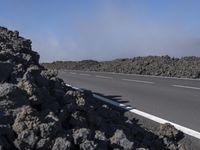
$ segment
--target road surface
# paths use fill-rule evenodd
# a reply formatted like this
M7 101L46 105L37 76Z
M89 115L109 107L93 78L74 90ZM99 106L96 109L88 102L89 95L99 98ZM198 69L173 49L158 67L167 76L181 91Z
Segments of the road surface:
M148 76L132 75L121 74L105 73L94 72L74 71L66 71L59 71L59 75L66 83L76 87L91 90L94 92L102 94L107 97L120 102L127 105L131 105L132 107L145 112L178 124L185 127L192 129L200 133L200 121L199 117L200 113L200 80L180 79Z

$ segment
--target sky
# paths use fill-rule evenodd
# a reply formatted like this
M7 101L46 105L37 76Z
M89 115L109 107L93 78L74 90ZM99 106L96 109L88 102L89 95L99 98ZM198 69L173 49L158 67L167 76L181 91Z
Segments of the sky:
M40 62L50 62L60 60L82 60L86 59L105 60L109 60L119 58L129 58L137 56L159 55L168 55L173 57L192 56L200 56L200 0L0 0L0 26L4 26L10 29L19 31L21 35L32 40L32 48L39 53L41 58Z

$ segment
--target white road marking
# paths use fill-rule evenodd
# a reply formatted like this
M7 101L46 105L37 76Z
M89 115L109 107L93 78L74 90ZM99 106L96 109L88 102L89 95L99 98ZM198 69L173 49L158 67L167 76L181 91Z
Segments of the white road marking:
M151 120L161 124L169 123L175 127L177 129L188 135L192 136L198 139L200 139L200 132L194 130L177 124L172 122L158 117L147 113L139 110L138 109L134 109L131 107L127 106L123 104L121 104L106 98L95 94L93 94L94 97L100 100L108 103L113 105L117 107L120 107L127 110L128 111L144 117ZM72 87L71 85L67 84L66 85L71 87L77 90L82 91L82 90L76 87Z
M194 137L200 139L200 132L198 132L189 128L182 126L172 122L158 117L136 109L134 109L130 107L123 104L118 103L106 98L100 96L95 94L93 94L94 97L102 101L106 102L115 106L123 108L131 112L144 117L153 121L157 122L161 124L169 123L175 127L177 129L183 132L184 133Z
M70 74L77 74L74 72L70 72Z
M102 76L96 75L97 78L101 78L108 79L114 79L112 77Z
M89 74L82 74L84 73L80 74L80 75L85 76L92 76Z
M200 87L193 87L189 86L177 85L172 85L172 86L180 88L185 88L189 89L200 90Z
M154 84L154 82L147 81L139 80L127 79L121 79L124 81L128 81L141 83L152 84Z
M65 84L66 86L71 87L71 85L69 84Z
M170 79L185 80L200 81L200 79L199 78L195 79L189 78L185 78L171 77L163 76L149 75L134 74L126 73L121 73L109 72L105 72L93 71L89 71L75 70L81 72L95 73L110 74L122 75L133 76L149 77L152 78L161 78ZM66 70L69 71L73 71L71 70Z

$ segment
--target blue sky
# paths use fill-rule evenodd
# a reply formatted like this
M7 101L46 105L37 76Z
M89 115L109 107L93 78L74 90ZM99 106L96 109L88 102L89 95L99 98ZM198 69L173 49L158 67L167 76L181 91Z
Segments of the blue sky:
M200 56L200 8L200 0L0 0L0 25L5 26L13 30L19 30L22 36L32 39L33 43L33 49L39 52L41 56L41 62L60 60L78 60L89 59L106 60L125 57L143 56L150 55L167 55L179 57L193 55Z

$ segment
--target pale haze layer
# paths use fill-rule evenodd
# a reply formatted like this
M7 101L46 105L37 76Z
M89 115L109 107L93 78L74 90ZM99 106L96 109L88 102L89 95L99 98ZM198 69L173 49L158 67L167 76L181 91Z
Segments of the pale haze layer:
M137 56L158 55L169 55L173 57L192 56L200 56L200 8L200 1L196 0L169 0L165 1L157 0L86 0L57 0L19 0L2 0L0 7L0 25L15 30L19 30L22 35L33 40L33 49L39 52L41 57L41 62L49 62L59 60L81 60L85 59L108 60L119 58L129 58Z

